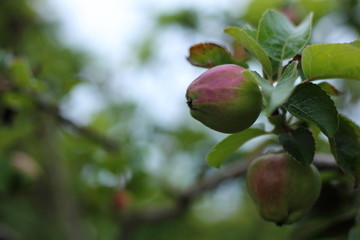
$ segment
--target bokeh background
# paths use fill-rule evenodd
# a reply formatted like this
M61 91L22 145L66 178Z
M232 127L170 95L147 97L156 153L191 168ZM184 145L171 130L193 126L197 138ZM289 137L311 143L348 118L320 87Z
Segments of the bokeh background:
M1 0L0 5L0 239L48 240L95 240L130 239L139 240L156 239L193 240L314 239L348 239L348 232L354 225L356 200L352 193L343 182L327 184L326 179L337 171L324 172L324 197L320 198L318 211L312 214L312 218L300 225L279 227L261 220L247 195L242 178L244 171L230 172L235 167L241 169L240 160L245 160L265 144L272 144L275 139L251 142L227 161L221 170L208 168L205 158L212 146L227 135L213 132L191 118L186 105L185 92L189 83L205 70L190 65L186 59L189 47L200 42L215 42L231 49L234 43L222 30L229 25L256 27L265 9L274 8L284 12L296 25L310 12L315 12L312 43L349 42L359 38L360 24L360 0L225 0L221 1L159 0ZM360 123L359 107L360 87L355 81L331 81L344 94L334 99L343 114ZM259 69L259 64L250 58L249 65L252 69ZM325 144L320 142L317 149L329 153ZM261 124L264 119L263 115L256 124Z

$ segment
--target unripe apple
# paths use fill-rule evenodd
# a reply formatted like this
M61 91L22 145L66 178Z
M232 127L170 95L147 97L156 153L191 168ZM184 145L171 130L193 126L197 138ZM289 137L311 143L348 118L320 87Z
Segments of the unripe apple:
M235 133L248 128L257 120L262 108L262 96L259 88L255 82L246 78L242 73L245 69L237 65L229 64L213 67L205 72L192 82L187 89L186 96L191 115L196 119L208 127L214 130L225 133Z
M281 154L267 154L253 161L248 170L246 178L246 184L248 192L255 203L263 219L274 222L278 225L289 224L296 222L311 208L319 196L321 188L321 180L318 172L314 165L304 165L296 161L286 152Z

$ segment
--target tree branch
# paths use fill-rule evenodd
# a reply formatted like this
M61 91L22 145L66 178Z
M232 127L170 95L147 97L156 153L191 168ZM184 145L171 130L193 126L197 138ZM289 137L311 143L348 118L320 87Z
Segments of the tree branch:
M111 152L120 150L120 145L113 139L107 137L87 127L81 126L77 124L71 120L65 117L61 114L57 105L51 104L46 102L38 96L34 96L34 94L31 95L33 99L38 108L48 114L52 115L58 122L67 127L78 133L84 137L102 146L106 150Z
M0 223L0 239L9 240L23 240L23 238L12 228L2 223Z
M173 204L169 206L161 206L153 208L139 210L126 213L122 216L121 227L121 235L119 239L123 240L127 240L134 231L143 223L149 223L153 224L165 220L180 216L185 213L195 198L205 192L215 188L225 181L234 178L244 176L252 159L248 159L250 160L238 161L225 168L217 173L198 182L197 182L185 191L174 197ZM337 165L331 154L316 154L314 161L314 163L319 170L323 170L338 169Z

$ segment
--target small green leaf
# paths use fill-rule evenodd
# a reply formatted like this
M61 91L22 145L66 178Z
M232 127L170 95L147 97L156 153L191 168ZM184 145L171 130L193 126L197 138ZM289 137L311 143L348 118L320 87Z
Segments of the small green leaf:
M268 76L272 76L272 68L270 60L263 48L262 48L256 40L256 32L252 31L248 29L243 29L236 27L228 27L224 29L224 32L228 34L241 43L244 47L246 49L257 58L262 65L265 72Z
M334 136L338 128L339 123L337 110L332 100L318 85L310 83L302 83L295 88L292 94L288 100L284 105L289 112L295 116L303 120L309 121L316 124L320 128L323 133L329 137Z
M329 95L332 96L338 96L342 93L332 85L327 82L322 82L318 84L322 89L323 90Z
M310 38L311 32L312 18L312 14L309 14L300 25L295 27L289 20L288 18L279 12L274 10L268 10L264 15L259 24L258 37L258 41L263 48L269 56L276 60L281 61L288 58L291 58L297 54L305 47L308 42Z
M315 141L313 137L311 132L306 128L301 127L295 130L285 134L280 134L279 137L280 142L285 150L296 160L304 165L311 164L313 160L315 152Z
M265 100L267 103L270 99L271 94L273 90L273 86L265 79L260 76L257 72L249 70L246 70L242 72L245 77L246 78L251 79L257 83L261 88Z
M331 150L337 162L344 173L352 177L355 182L355 186L358 187L360 182L360 127L344 116L340 115L339 120L339 128L335 136L330 138L329 139Z
M269 133L261 129L250 128L235 134L233 134L227 137L220 142L215 145L212 150L207 156L207 160L210 166L217 168L219 168L221 165L229 155L231 155L234 151L240 147L248 141L256 137L263 135L269 134Z
M310 79L317 79L338 78L353 79L360 80L360 42L356 41L349 44L323 44L311 45L306 47L303 52L302 61L302 66L305 76Z
M288 66L286 68L280 80L273 90L271 94L269 103L267 104L265 109L265 113L269 115L270 114L278 107L284 103L288 99L291 94L294 87L295 80L298 78L298 74L297 69L298 62L294 61Z
M225 48L219 45L212 43L201 43L195 45L191 47L189 51L190 53L189 57L187 59L192 65L200 67L209 68L219 65L226 64L239 64Z

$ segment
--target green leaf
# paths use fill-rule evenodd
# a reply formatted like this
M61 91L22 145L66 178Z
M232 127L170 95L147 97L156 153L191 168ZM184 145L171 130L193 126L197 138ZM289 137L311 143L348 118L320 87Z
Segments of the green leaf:
M254 37L256 36L254 31L252 31L248 29L243 29L236 27L228 27L224 29L224 32L228 34L241 43L244 47L246 49L257 58L262 65L265 72L269 77L272 76L272 68L270 60L268 56L264 50L259 44Z
M279 137L280 142L285 150L296 160L301 163L305 165L311 164L313 160L315 152L315 141L313 137L311 132L306 128L301 127L295 130L285 134L280 134Z
M316 21L322 17L322 16L326 15L330 12L331 12L335 11L343 6L343 2L342 1L332 0L301 0L297 1L298 6L301 6L301 11L304 12L313 12L314 14L314 20Z
M332 85L327 82L322 82L318 84L322 89L323 90L329 95L332 96L338 96L342 93Z
M338 128L339 120L337 111L333 101L318 85L310 83L302 83L295 88L292 94L288 100L284 105L289 112L295 116L303 120L309 121L316 124L320 128L323 133L329 137L334 136Z
M284 103L285 103L291 94L294 87L295 80L298 78L298 74L297 69L298 62L294 61L288 66L286 68L280 80L273 90L271 94L269 103L267 104L265 109L265 113L269 115L270 114L278 107Z
M338 78L353 79L360 80L360 41L354 41L356 42L341 44L323 44L311 45L306 47L303 52L302 61L302 66L305 76L310 79L317 79Z
M337 162L344 173L352 177L355 182L355 186L358 187L360 182L360 127L344 116L340 115L339 120L339 128L335 136L330 138L329 139L331 150Z
M284 15L277 11L273 10L268 10L264 15L259 24L258 37L258 41L263 48L269 56L276 60L281 61L288 58L291 58L297 54L305 47L309 40L311 34L312 14L309 14L300 25L295 27Z
M263 96L266 102L267 102L271 99L270 98L273 88L273 86L265 79L260 76L257 72L249 70L245 70L242 72L245 77L246 78L251 79L257 83L260 86L263 93Z
M215 145L212 150L207 156L207 160L210 166L217 168L219 168L221 165L229 155L231 155L234 151L240 147L248 141L256 137L263 135L269 134L269 133L261 129L250 128L235 134L233 134L227 137Z
M239 64L239 62L235 60L229 52L223 47L219 45L212 43L200 43L193 46L189 49L190 54L187 59L192 65L200 67L209 68L219 65L226 64Z

